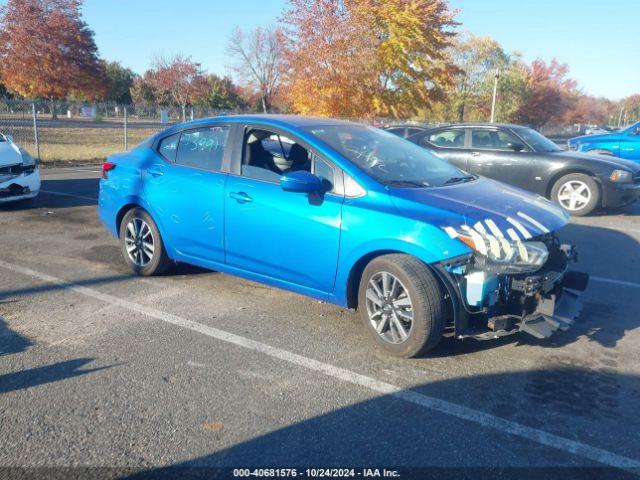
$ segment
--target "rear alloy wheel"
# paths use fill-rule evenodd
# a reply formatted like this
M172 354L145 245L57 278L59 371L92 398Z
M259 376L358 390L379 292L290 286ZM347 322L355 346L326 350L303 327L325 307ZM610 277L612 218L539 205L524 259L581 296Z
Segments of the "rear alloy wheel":
M394 355L406 358L414 357L435 347L439 342L443 334L447 311L443 292L440 285L427 266L415 257L402 254L382 255L370 262L365 269L360 282L358 303L361 320L378 345Z
M145 276L158 275L165 271L170 265L159 230L147 212L140 208L134 208L125 214L120 227L120 237L123 255L126 262L135 274Z
M571 215L576 216L582 216L587 215L593 211L599 204L600 196L599 190L595 181L588 175L576 173L567 175L559 179L554 185L552 189L552 200L559 205Z

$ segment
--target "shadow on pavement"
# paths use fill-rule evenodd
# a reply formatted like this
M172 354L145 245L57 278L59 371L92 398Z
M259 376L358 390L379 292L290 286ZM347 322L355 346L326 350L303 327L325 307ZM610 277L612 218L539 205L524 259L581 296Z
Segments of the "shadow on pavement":
M41 192L36 198L30 200L0 204L0 212L20 211L38 209L57 209L97 205L98 189L98 185L99 179L91 178L83 178L79 179L47 179L42 181Z
M53 283L31 287L22 288L11 290L0 290L0 299L5 298L9 298L19 296L26 296L41 293L62 290L66 288L72 288L76 286L89 286L134 280L138 278L138 277L131 275L115 275L113 276L103 277L58 283L53 284Z
M21 352L25 350L32 345L32 342L27 338L17 333L10 329L6 321L0 316L0 357ZM7 302L0 302L0 304Z
M83 367L95 359L90 358L82 358L68 361L67 361L8 374L0 375L0 394L4 394L10 392L50 383L87 374L109 368L111 367L102 367L84 370L79 370Z
M574 449L570 441L550 447L539 431L549 432L567 439L635 458L640 454L640 448L633 439L640 424L635 413L626 408L640 387L640 376L607 373L597 366L564 368L550 362L534 370L449 379L421 385L393 394L380 396L301 421L223 449L174 465L130 475L128 479L161 478L216 478L214 468L343 467L431 468L401 478L520 478L524 479L555 478L561 479L582 478L605 479L626 477L620 470L595 468L600 464L593 459L593 451ZM222 425L221 430L211 436L211 443L215 443L226 434ZM577 465L591 466L591 470L566 468ZM624 421L625 431L619 431ZM582 455L570 454L580 450Z

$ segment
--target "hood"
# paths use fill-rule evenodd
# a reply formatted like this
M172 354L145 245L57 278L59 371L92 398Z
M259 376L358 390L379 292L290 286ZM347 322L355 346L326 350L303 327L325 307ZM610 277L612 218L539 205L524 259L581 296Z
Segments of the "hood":
M23 162L22 156L17 146L9 141L0 142L0 167L11 166L11 165L22 164Z
M473 181L444 187L430 188L391 188L389 192L393 202L400 211L415 218L442 227L452 227L457 229L464 225L495 233L495 227L507 238L516 236L520 239L524 240L558 230L568 223L568 215L561 209L544 198L499 182L481 177Z
M550 153L555 157L571 159L587 163L596 163L606 168L614 169L625 168L634 173L640 173L640 163L606 155L600 155L582 152L564 151Z
M612 132L612 133L592 135L586 135L570 138L568 142L571 144L580 143L590 143L602 141L611 141L617 139L619 135L619 132Z

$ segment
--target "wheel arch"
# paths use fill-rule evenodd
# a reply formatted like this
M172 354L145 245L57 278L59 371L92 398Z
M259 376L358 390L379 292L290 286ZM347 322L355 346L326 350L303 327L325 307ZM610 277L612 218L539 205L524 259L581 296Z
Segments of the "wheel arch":
M119 209L116 215L116 220L115 225L118 238L120 238L120 229L122 221L124 217L128 212L134 208L143 208L140 204L135 202L131 202L124 205Z
M445 292L448 288L443 283L439 273L435 267L414 254L405 251L393 249L382 249L369 252L358 259L352 267L347 278L346 293L346 300L347 308L354 309L358 309L358 292L362 275L368 264L377 258L385 255L394 254L398 254L410 256L418 259L433 275Z
M552 200L551 195L554 185L563 177L567 175L574 174L583 174L592 178L595 182L599 190L600 198L602 198L602 186L599 178L592 172L586 169L579 167L569 167L567 168L555 173L550 179L546 187L546 198Z

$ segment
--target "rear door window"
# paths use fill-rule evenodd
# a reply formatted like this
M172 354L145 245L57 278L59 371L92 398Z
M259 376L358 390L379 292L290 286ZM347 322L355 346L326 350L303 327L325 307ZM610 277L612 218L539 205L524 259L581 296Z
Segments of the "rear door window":
M180 133L177 133L161 140L159 144L158 149L159 153L166 159L175 163L177 151L180 138Z
M520 143L516 137L505 131L501 130L494 130L472 129L472 147L478 149L511 150L508 146L509 143Z
M437 146L445 148L464 148L465 140L465 129L448 129L444 130L441 130L427 135L426 140L430 143Z
M176 163L180 165L214 171L220 171L221 169L225 148L227 143L229 131L229 127L225 126L215 126L188 130L183 132L179 142L176 159Z

